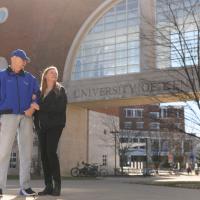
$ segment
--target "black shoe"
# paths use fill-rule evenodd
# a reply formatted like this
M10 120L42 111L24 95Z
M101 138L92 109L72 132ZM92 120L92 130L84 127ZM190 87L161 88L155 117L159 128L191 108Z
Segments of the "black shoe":
M30 188L26 188L28 189L21 189L20 191L20 195L25 196L34 196L38 194Z
M56 184L55 182L55 186L52 193L53 196L60 196L61 190L61 185L60 184Z
M39 197L40 196L47 195L51 195L53 191L53 186L46 186L44 190L40 192L38 192Z
M0 197L4 196L3 195L3 192L1 188L0 189Z

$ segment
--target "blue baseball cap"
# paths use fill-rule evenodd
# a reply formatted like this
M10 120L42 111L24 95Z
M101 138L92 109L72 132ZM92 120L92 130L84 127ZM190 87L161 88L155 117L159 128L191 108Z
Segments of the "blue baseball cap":
M17 49L11 52L11 57L16 56L21 58L22 59L28 61L26 62L30 62L30 58L29 58L24 50L20 49Z

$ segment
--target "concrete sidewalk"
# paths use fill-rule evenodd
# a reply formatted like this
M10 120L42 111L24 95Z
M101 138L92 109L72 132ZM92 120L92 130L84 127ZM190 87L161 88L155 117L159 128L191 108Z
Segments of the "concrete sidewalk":
M116 177L110 178L101 178L94 180L62 180L62 193L60 197L45 196L43 197L37 196L35 199L40 200L103 200L129 200L127 199L136 200L195 200L200 199L200 190L194 189L188 189L167 187L146 185L138 184L134 184L137 182L141 183L151 181L154 179L161 180L168 179L172 181L179 181L177 180L186 181L199 181L200 177L196 176L173 176L169 177L140 177L120 178ZM7 186L7 190L4 191L4 195L2 200L13 200L17 199L22 200L29 200L34 199L33 197L25 197L17 196L19 190L17 186L19 181L13 180L9 180ZM33 180L32 182L33 190L34 188L37 192L42 190L43 184L43 180Z

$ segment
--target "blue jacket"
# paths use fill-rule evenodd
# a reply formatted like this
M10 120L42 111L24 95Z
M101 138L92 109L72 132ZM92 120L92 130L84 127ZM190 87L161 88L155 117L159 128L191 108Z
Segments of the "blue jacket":
M23 114L26 109L30 108L30 104L34 101L37 101L39 96L39 86L37 81L36 78L29 73L25 71L21 70L18 74L14 73L10 67L8 67L8 68L2 71L0 71L0 114ZM37 96L36 100L32 100L33 93Z

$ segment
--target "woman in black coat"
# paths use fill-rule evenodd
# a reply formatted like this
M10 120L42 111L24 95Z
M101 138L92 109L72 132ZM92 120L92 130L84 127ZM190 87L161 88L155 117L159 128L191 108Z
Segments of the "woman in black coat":
M67 97L64 88L57 82L58 78L58 71L56 67L50 66L44 70L42 75L41 86L41 93L39 103L39 110L35 115L35 124L38 135L41 153L41 157L44 174L44 178L45 186L44 190L38 193L38 195L46 195L51 194L49 195L59 196L61 191L61 184L60 167L59 160L57 154L57 149L59 140L66 121L66 113Z

